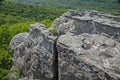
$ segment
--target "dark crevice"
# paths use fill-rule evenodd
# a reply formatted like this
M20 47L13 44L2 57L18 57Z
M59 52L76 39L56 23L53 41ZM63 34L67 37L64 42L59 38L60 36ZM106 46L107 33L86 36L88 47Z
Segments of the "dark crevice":
M54 53L53 51L54 56L53 67L53 68L54 74L53 72L54 75L53 80L58 80L58 52L56 46L58 38L57 38L54 43L53 45L53 49Z

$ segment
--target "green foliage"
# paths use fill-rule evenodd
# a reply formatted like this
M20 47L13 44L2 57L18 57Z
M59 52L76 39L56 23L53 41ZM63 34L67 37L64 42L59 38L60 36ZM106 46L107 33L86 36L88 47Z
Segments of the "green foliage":
M120 0L118 0L118 3L120 3Z
M1 5L3 1L6 1L4 0L0 0L0 5Z
M50 27L50 30L53 35L57 35L58 33L58 29L54 27Z
M16 80L17 80L23 77L23 76L19 68L17 67L15 67L11 69L8 75L9 77L11 73L12 74L15 74L16 76Z
M8 78L7 74L8 74L10 69L12 65L12 60L11 53L9 51L8 46L10 41L13 36L19 33L28 31L28 28L30 23L34 23L36 21L29 19L24 18L17 16L17 17L1 14L0 15L0 23L3 19L4 23L1 23L0 26L0 80L8 80Z
M8 74L10 69L12 65L12 58L8 48L8 46L12 37L19 33L28 31L29 25L36 22L37 21L42 23L46 25L48 29L48 26L49 28L51 24L53 19L61 15L64 11L65 10L57 9L52 7L48 7L32 5L18 3L10 2L6 2L2 5L0 5L0 80L8 80L8 75L6 74ZM19 70L15 68L12 72L16 72L15 73L17 76L18 79L20 75L19 76L20 71ZM54 28L53 30L53 34L55 32Z
M8 29L7 31L8 25L3 25L1 26L0 27L0 45L4 44L8 44L10 39L9 40L10 35Z
M115 13L113 12L118 13L120 13L120 4L119 6L120 0L21 0L23 1L17 0L11 0L9 1L14 1L27 3L39 5L49 6L47 5L52 6L59 8L63 8L64 10L64 8L69 9L89 9L87 10L91 9L89 10L93 9L91 10L97 10L106 12L110 12Z
M44 24L48 29L50 27L53 21L49 20L51 19L46 19L44 20L43 20L39 23Z
M7 14L5 15L20 16L26 18L32 19L38 21L44 20L47 19L53 20L57 17L61 15L65 10L58 9L53 7L51 7L47 6L49 7L45 6L47 7L44 6L30 5L18 3L10 2L6 2L5 4L0 6L0 13Z
M31 21L27 22L21 22L13 25L9 27L9 31L11 36L13 36L19 33L26 32L28 32L29 24L35 23L33 22L35 21Z
M0 45L0 80L7 80L8 78L8 76L6 76L9 72L9 70L11 66L11 60L12 60L11 56L9 52L2 48L1 47ZM3 44L6 46L8 45Z

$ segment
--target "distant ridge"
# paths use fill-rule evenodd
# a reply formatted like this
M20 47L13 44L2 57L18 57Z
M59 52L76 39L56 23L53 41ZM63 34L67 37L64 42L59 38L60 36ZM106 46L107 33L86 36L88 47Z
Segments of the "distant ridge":
M26 3L31 4L41 5L48 6L53 6L59 8L74 9L82 9L95 10L107 12L118 13L116 14L120 13L120 6L118 0L10 0L8 1L13 1Z

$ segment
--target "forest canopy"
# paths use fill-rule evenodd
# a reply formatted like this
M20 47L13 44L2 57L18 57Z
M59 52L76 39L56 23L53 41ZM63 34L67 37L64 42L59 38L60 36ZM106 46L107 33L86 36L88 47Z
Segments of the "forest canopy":
M24 4L20 3L10 2L6 2L0 5L0 80L8 80L8 75L9 77L8 73L11 71L9 71L12 66L12 57L8 47L10 41L12 37L19 33L23 32L27 32L30 24L38 22L36 23L44 23L47 25L45 26L50 26L51 23L55 18L60 16L65 10L61 9L53 8L55 7L40 6Z
M30 4L42 5L47 6L54 6L55 7L65 9L63 8L68 9L91 9L89 10L93 9L91 10L97 10L106 12L119 13L120 13L120 12L119 8L120 10L120 5L119 4L120 0L10 0L8 1L13 1L25 3Z
M97 10L106 12L113 13L120 15L120 0L0 0L0 80L8 80L8 73L11 71L9 71L12 66L12 57L10 52L9 51L8 47L9 43L13 36L14 36L19 33L23 32L27 32L30 24L34 23L38 23L45 24L47 28L49 28L54 19L62 15L68 9L82 9L93 10ZM53 29L54 32L58 30L54 29Z

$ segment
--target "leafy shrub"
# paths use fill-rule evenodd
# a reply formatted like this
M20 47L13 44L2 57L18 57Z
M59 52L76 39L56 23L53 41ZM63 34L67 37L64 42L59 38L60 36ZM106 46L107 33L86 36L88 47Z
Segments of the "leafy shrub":
M12 59L12 58L9 52L4 49L3 50L0 46L0 79L3 80L8 80L8 76L4 76L7 75L9 72L10 67L11 69Z
M9 49L8 46L10 41L13 36L19 33L23 32L28 31L29 24L34 23L35 21L30 19L22 18L18 16L17 17L6 15L0 13L0 21L4 20L5 22L6 23L1 23L0 28L0 80L8 80L8 77L10 76L7 76L12 65L12 57L10 51L9 53Z
M15 24L11 26L10 25L9 32L10 30L10 35L13 36L19 33L26 32L28 32L29 24L32 24L33 22L34 21L31 21L27 22L23 22Z
M44 21L43 19L40 23L45 25L47 29L48 28L51 26L52 22L50 19L45 19Z

